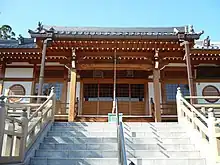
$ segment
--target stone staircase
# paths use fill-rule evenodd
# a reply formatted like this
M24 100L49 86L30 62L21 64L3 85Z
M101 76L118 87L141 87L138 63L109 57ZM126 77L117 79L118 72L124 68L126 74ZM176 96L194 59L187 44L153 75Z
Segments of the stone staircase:
M114 124L93 122L89 123L78 122L72 123L55 123L45 139L36 152L35 157L31 158L31 165L114 165L118 164L118 159L116 131L116 125ZM200 156L200 152L196 149L194 145L190 143L190 139L178 123L124 123L124 132L128 163L129 164L131 160L136 165L206 165L205 159Z

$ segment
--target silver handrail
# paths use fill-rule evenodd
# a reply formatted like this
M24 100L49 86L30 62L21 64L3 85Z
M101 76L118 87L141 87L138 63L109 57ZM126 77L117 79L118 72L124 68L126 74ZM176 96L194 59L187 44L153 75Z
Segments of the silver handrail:
M116 98L115 103L115 107L117 119L117 134L118 150L118 164L121 165L127 165L127 157L125 147L125 141L124 137L123 124L119 119L118 103Z
M117 121L117 134L118 150L118 164L121 165L127 165L127 159L125 147L125 142L124 138L123 125L121 121L120 122L119 117L118 102L116 96L116 82L117 78L116 74L117 68L117 59L116 50L115 48L114 55L114 80L113 97L113 104L112 113L116 113Z

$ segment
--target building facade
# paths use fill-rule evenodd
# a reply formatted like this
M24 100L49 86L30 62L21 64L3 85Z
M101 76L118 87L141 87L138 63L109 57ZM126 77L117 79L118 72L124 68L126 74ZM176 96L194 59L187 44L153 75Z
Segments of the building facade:
M57 100L56 111L56 119L59 120L103 121L107 120L107 115L112 112L114 67L114 62L116 62L116 94L119 110L124 116L126 121L145 121L176 120L176 90L179 85L184 95L220 95L219 59L220 51L217 43L210 43L209 37L203 41L199 40L203 32L196 33L192 26L157 28L120 28L68 27L46 26L40 24L36 30L28 30L32 38L25 38L21 37L17 40L0 40L0 65L1 93L4 93L7 88L11 94L17 94L34 95L38 93L39 83L39 78L43 83L42 94L47 95L51 86L55 87ZM218 103L220 100L199 100L199 102L207 102ZM27 102L31 100L11 100L14 101Z

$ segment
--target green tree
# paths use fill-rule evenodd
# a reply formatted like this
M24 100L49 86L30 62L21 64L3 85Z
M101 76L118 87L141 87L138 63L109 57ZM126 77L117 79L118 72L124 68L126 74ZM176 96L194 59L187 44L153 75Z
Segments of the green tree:
M15 34L12 29L11 26L7 25L3 25L1 26L0 27L0 39L8 39L6 40L11 39L15 39Z

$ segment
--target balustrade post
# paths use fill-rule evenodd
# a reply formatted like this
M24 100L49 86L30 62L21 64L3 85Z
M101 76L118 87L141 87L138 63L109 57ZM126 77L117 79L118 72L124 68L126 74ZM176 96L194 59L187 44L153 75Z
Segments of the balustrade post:
M216 128L215 123L216 119L214 114L214 110L213 108L209 108L208 111L208 135L210 147L209 156L210 156L212 160L216 160L217 162L219 155L219 141L217 137L216 136Z
M176 100L177 108L178 122L181 122L183 117L182 111L182 107L183 103L181 99L183 97L180 87L177 88Z
M0 99L0 158L2 154L3 143L4 137L5 123L6 112L5 109L5 100L4 102L5 97L3 96L1 96Z
M151 114L154 119L155 117L155 110L154 101L152 97L150 99L151 110Z
M24 109L21 115L22 127L22 136L20 144L20 153L19 151L20 155L19 153L20 160L22 160L23 161L25 157L27 143L28 127L28 117L27 119L28 113L27 115L26 109Z
M206 114L206 108L205 107L201 107L201 111L205 116Z
M54 121L55 114L56 108L56 96L55 89L56 88L52 87L50 93L50 97L52 94L52 109L51 113L52 121Z

